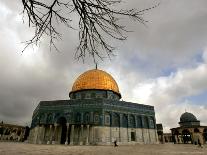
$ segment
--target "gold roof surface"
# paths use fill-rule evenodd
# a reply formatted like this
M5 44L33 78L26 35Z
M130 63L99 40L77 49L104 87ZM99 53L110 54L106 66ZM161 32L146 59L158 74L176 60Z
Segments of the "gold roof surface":
M76 80L73 85L71 93L72 92L73 92L81 90L93 89L106 90L110 90L115 92L119 94L119 90L118 86L116 82L111 75L104 71L96 69L92 69L94 70L89 70L80 75Z

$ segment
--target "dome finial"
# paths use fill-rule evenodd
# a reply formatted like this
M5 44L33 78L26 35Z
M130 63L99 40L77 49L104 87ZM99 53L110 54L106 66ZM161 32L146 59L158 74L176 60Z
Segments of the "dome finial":
M98 66L96 62L96 71L98 68Z

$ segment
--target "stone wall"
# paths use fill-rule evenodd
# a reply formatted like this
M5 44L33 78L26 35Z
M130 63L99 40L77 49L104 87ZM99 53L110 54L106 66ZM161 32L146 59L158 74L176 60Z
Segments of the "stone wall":
M68 130L68 140L69 138L68 143L74 145L107 145L112 144L115 140L120 144L132 144L139 143L143 144L158 143L158 141L156 129L128 128L109 127L93 126L88 127L86 126L74 126L74 130L72 132L72 126L70 126ZM61 142L62 131L62 127L60 126L54 127L53 125L51 129L50 126L37 126L30 131L29 141L30 143L43 144L60 144ZM67 142L66 138L65 139Z
M25 135L26 133L26 129L30 130L28 129L30 128L26 127L17 125L10 124L6 124L2 123L0 125L0 141L22 141L26 140L27 136Z

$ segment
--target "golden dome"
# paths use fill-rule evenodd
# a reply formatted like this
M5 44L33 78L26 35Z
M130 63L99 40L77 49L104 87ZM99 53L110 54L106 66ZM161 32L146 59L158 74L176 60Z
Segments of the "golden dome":
M73 85L72 90L70 93L75 92L81 90L95 89L102 90L110 90L116 93L120 96L119 90L118 86L116 82L111 75L104 71L96 69L92 69L94 70L89 70L80 75L76 80Z

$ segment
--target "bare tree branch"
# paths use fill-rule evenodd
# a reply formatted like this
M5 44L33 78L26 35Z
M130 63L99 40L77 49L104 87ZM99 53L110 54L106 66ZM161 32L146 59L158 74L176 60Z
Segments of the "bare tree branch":
M78 14L79 18L79 44L75 54L75 58L84 60L87 54L92 57L95 64L99 57L102 61L105 55L110 58L114 53L115 48L108 42L109 38L122 41L126 39L125 32L129 32L124 26L119 24L120 17L129 17L133 20L145 25L147 21L144 20L143 15L145 12L158 6L159 4L149 8L142 10L132 9L126 10L128 9L115 9L116 4L121 4L122 0L51 0L45 2L44 0L21 0L24 7L23 14L27 15L29 22L29 26L35 26L35 34L31 40L26 41L26 45L23 51L29 46L35 44L39 44L43 35L49 36L50 40L50 47L54 47L57 51L58 49L55 43L56 40L61 39L61 34L57 30L55 26L56 23L60 23L63 24L69 28L73 28L71 25L71 21L70 15L74 12ZM100 52L101 49L107 53ZM64 13L68 11L68 14Z

